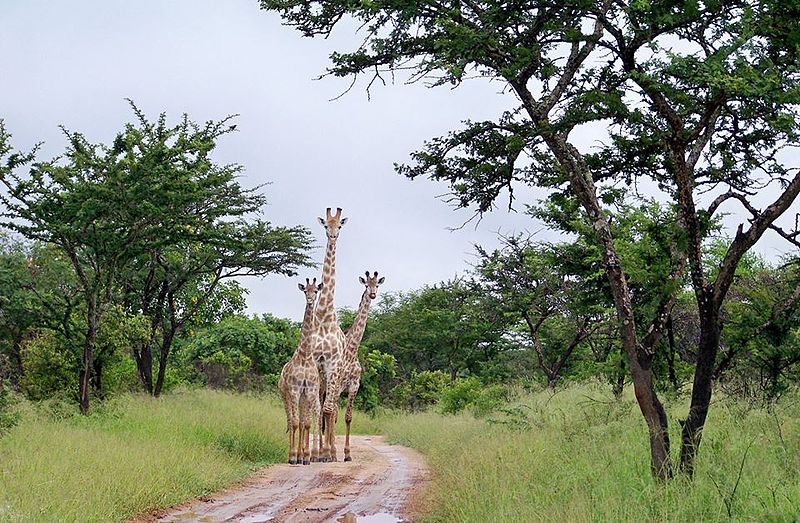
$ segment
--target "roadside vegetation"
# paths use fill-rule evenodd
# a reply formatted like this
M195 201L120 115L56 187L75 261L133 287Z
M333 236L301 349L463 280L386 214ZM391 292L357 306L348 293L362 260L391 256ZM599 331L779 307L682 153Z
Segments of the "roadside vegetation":
M640 437L641 425L630 389L617 399L606 384L574 384L559 391L510 391L514 399L490 412L473 403L457 414L442 413L452 407L443 402L417 413L383 409L372 416L361 413L354 418L354 433L383 433L392 442L414 447L424 454L434 474L426 502L431 510L424 521L562 520L571 521L720 521L735 520L780 521L800 517L800 400L794 391L767 410L730 397L719 398L706 432L709 450L701 457L694 480L660 485L650 480ZM181 389L156 399L133 395L120 396L84 418L67 405L53 401L17 404L18 424L0 439L0 521L119 521L198 496L207 495L248 476L261 465L285 461L285 421L282 407L274 395L239 394L203 389ZM682 401L670 401L666 407L675 414Z

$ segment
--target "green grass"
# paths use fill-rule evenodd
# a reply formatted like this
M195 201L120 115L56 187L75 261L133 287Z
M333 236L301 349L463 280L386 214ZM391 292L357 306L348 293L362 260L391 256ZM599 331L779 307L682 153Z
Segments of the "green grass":
M432 412L416 414L383 414L373 418L357 412L354 421L354 433L386 433L390 440L417 448L426 455L434 474L429 499L432 510L426 521L729 521L725 498L729 500L732 518L738 521L790 521L800 519L800 397L786 397L773 411L750 409L741 402L719 398L712 407L693 483L680 478L662 486L650 479L645 428L631 396L615 402L606 388L590 384L570 387L552 397L548 392L524 396L514 404L522 416L494 415L494 423L465 414L445 416ZM0 438L0 521L116 521L217 490L250 474L256 467L286 459L285 421L282 407L275 398L196 390L171 394L158 400L140 396L120 397L85 417L33 405L24 406L20 423ZM677 417L685 415L686 399L669 403L673 443L679 440ZM529 427L521 431L496 422L512 420ZM746 451L747 455L735 497L730 499Z
M514 430L464 414L446 417L431 412L385 419L382 426L392 441L415 447L427 456L434 473L429 521L692 521L797 521L800 517L800 409L796 398L786 398L772 412L748 408L740 402L722 399L714 403L705 432L694 482L681 477L662 486L650 479L646 428L631 396L615 402L606 388L587 385L571 387L551 397L549 391L524 397L518 404L530 424L529 430ZM678 416L685 415L687 401L680 399L669 405L674 453L678 451L679 438ZM730 498L746 451L747 455L735 496ZM730 503L731 517L723 499Z
M152 509L171 505L191 497L211 492L247 476L257 465L285 460L285 420L282 408L275 400L207 391L191 391L154 399L144 396L131 396L118 399L88 417L72 416L60 420L29 406L25 411L21 423L0 439L0 521L91 521L104 522L120 520Z

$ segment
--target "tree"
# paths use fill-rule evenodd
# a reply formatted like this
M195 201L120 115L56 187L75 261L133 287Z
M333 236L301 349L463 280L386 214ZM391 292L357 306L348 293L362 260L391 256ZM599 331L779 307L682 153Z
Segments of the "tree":
M369 336L362 342L368 347L396 357L399 372L408 377L415 370L445 370L453 382L460 373L479 373L481 364L495 359L502 346L501 340L504 316L495 309L485 307L479 289L473 283L460 279L454 279L407 294L384 296L378 306L377 311L370 323Z
M669 264L673 290L682 279L687 257L701 314L701 333L689 416L683 428L681 469L691 474L711 396L712 371L719 343L720 309L741 256L770 228L794 242L799 233L780 230L774 223L800 192L800 173L783 166L779 152L795 142L798 46L797 7L774 1L708 2L542 2L524 3L488 1L430 2L387 1L366 3L283 0L261 0L262 8L279 10L287 24L295 26L306 36L327 35L345 16L360 20L368 35L356 51L332 54L330 73L339 76L374 75L368 87L385 72L410 71L411 80L428 79L434 85L455 84L474 77L498 79L516 98L518 105L496 121L466 122L466 128L429 142L424 150L413 155L414 165L397 167L400 173L413 178L423 175L450 183L454 203L480 212L490 211L506 189L511 199L517 183L544 186L576 198L600 248L618 319L619 332L639 406L649 428L652 473L663 480L672 476L667 417L654 388L653 360L675 298L674 292L661 297L653 315L639 329L627 276L609 222L612 182L641 176L653 179L676 206L683 234L674 239ZM752 225L738 230L716 280L708 283L702 268L701 249L710 217L730 198L752 207ZM583 124L600 121L609 124L609 146L597 151L580 151L570 134ZM779 195L763 212L755 208L746 190L758 178L783 184ZM698 187L707 182L727 184L732 189L700 211L695 201Z
M575 349L589 337L602 319L602 306L584 306L588 303L579 299L579 289L585 286L581 280L563 272L558 260L558 247L550 248L546 245L535 245L528 238L514 236L503 239L502 249L489 252L478 245L477 249L480 259L475 271L482 277L481 286L485 292L492 294L500 307L523 320L530 336L539 368L544 374L550 387L554 388Z
M308 243L308 232L300 228L275 228L260 220L245 222L245 216L259 210L264 198L234 181L242 166L214 164L211 155L219 138L236 130L231 117L198 125L184 116L177 125L169 126L163 113L154 124L131 102L137 120L115 136L111 145L90 143L82 134L63 130L69 144L64 155L51 161L32 164L34 153L14 153L8 144L9 135L0 127L0 157L4 164L2 183L7 187L0 199L6 208L3 213L4 225L28 238L58 247L71 262L86 308L79 393L81 413L88 413L90 384L100 318L113 301L122 275L143 266L141 260L153 260L144 281L155 285L142 285L141 313L146 316L168 322L170 328L162 331L162 359L164 368L172 336L194 312L195 304L181 309L179 293L195 277L212 276L208 295L222 278L240 274L293 273L294 267L309 263L303 252ZM153 296L161 298L152 307Z
M199 372L207 383L220 387L240 384L248 371L267 378L276 383L282 367L293 353L299 340L299 326L293 322L266 314L260 318L249 318L238 315L231 315L198 331L186 341L180 351L179 357Z

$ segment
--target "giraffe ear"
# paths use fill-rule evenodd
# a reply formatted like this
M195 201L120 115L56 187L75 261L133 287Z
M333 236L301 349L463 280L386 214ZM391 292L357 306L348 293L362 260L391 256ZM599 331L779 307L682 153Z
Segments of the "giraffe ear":
M346 223L348 219L348 218L345 217L340 220L340 225L342 225L346 224Z
M385 278L386 277L381 277L378 281L378 282L376 283L381 284L384 282Z
M360 275L359 280L362 284L366 285L367 282L366 281L364 277Z
M326 221L323 218L319 217L318 216L318 220L320 224L324 226L326 225Z
M298 289L299 287L300 291L305 292L305 290L304 286L300 283L298 283Z

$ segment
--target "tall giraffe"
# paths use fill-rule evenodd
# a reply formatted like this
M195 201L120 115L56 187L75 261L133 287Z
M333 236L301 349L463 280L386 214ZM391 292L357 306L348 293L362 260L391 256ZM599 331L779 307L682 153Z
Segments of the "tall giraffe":
M278 385L281 397L284 403L287 419L287 431L289 435L289 463L308 465L310 461L316 461L318 453L316 442L312 451L310 447L310 430L313 419L319 432L320 401L319 396L319 373L312 353L315 325L314 307L318 292L324 284L316 285L316 278L311 281L306 277L306 285L298 284L299 289L306 295L306 304L299 343L292 357L282 368Z
M369 307L372 300L376 298L378 286L384 282L384 277L379 278L376 270L372 276L366 271L366 279L359 276L359 281L366 287L361 299L354 323L346 333L346 343L344 352L342 390L347 392L347 407L345 416L346 428L346 434L344 452L344 461L351 461L350 448L350 428L352 417L353 401L359 389L362 368L358 359L358 348L363 336L367 321Z
M322 413L320 437L320 462L336 461L335 432L336 417L338 412L338 400L341 389L342 367L345 340L345 336L339 325L334 303L335 281L336 245L340 230L347 220L341 216L343 210L339 207L334 215L329 207L326 211L326 219L318 218L319 222L325 227L327 243L322 280L323 286L315 312L316 327L313 353L320 373L320 394L322 406Z

